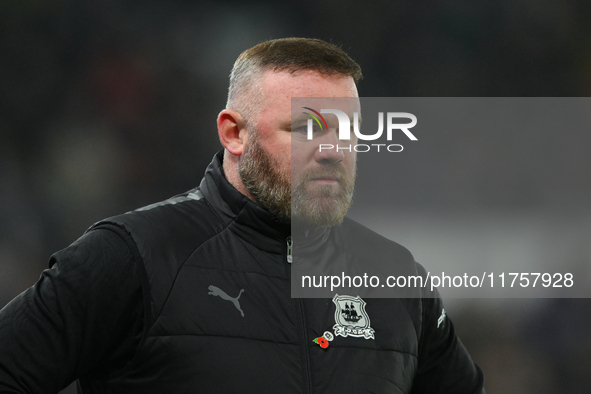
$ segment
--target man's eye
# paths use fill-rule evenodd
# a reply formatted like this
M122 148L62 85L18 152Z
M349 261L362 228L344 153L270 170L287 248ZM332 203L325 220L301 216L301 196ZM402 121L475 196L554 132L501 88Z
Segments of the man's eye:
M294 132L304 134L308 134L308 126L299 126L301 127L292 128L292 132ZM318 125L314 125L313 127L312 125L312 133L315 134L321 133L323 131Z
M313 131L315 134L318 133L324 132L324 128L316 124L316 125L313 126Z

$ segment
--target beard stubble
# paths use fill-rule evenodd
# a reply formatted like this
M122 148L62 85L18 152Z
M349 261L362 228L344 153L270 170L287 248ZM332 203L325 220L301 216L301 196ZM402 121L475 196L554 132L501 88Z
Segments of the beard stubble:
M264 150L259 142L259 134L256 129L249 127L249 139L238 165L239 175L242 181L259 205L268 211L280 222L289 223L293 220L319 228L333 226L341 222L346 214L351 204L353 196L356 168L349 176L340 162L327 161L318 168L305 173L292 190L291 169L281 169L279 163ZM322 186L307 191L307 187L313 179L327 177L336 178L340 187Z

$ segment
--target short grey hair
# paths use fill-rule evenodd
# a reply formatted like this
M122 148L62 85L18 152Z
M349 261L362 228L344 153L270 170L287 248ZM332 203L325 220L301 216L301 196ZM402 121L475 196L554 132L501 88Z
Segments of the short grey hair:
M302 70L314 70L327 75L339 74L351 76L356 83L362 78L361 68L347 53L337 46L319 39L305 38L284 38L263 42L243 52L236 61L231 72L226 107L240 113L247 124L258 112L265 95L259 83L262 76L266 70L294 72Z

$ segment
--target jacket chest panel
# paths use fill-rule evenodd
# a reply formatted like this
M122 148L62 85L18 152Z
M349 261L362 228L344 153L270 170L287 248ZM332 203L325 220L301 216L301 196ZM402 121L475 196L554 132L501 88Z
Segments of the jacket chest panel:
M238 392L246 387L262 393L274 391L280 385L283 393L301 392L307 369L310 373L314 392L360 393L369 390L376 393L397 393L408 392L416 369L417 342L412 313L408 312L408 306L399 300L366 299L365 311L375 332L375 338L336 335L326 350L311 341L328 331L335 334L337 307L332 299L291 299L289 268L281 255L267 254L239 243L230 248L205 248L195 253L184 263L176 276L168 294L159 296L162 306L139 354L161 354L141 367L144 372L151 369L161 375L166 369L171 376L193 374L194 380L216 388L213 392ZM230 377L223 371L242 371L237 374L250 381L245 387L236 376ZM154 350L165 348L165 353ZM161 384L173 385L172 381Z
M282 260L282 256L261 251L241 242L234 237L227 239L221 236L209 241L193 253L187 261L183 263L170 286L167 294L153 294L154 305L162 305L161 311L155 310L155 321L149 335L209 335L270 341L278 343L294 343L297 339L297 310L289 292L289 265Z

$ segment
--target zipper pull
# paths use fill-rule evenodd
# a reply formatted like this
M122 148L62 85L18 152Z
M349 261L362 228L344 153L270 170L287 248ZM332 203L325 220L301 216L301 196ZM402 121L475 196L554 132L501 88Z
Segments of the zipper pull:
M293 243L291 235L287 237L287 262L291 264L293 260L292 253L292 247Z

